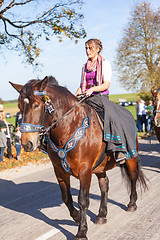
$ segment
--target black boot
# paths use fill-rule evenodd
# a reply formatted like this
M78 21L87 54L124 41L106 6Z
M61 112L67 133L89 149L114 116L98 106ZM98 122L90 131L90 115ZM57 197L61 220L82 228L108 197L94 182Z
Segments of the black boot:
M115 152L115 158L116 162L118 162L120 164L124 164L125 162L126 157L125 153L121 152L117 152L119 151Z

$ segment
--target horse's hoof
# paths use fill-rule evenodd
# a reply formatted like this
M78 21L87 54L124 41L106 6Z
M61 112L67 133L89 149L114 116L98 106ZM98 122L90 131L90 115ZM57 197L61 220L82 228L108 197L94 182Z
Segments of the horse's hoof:
M84 232L80 230L74 238L74 240L88 240L88 238L87 238L85 233Z
M136 211L137 207L136 205L132 206L128 206L127 210L128 212L132 212Z
M107 218L103 217L96 217L95 224L101 225L107 223Z
M75 235L74 240L88 240L88 238L86 237L76 237Z

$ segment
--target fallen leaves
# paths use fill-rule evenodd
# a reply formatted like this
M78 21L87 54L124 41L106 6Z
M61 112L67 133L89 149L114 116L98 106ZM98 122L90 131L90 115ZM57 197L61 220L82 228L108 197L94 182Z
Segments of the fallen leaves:
M3 162L0 162L0 171L2 171L6 169L10 169L12 168L24 166L28 164L28 163L32 163L38 165L42 163L46 163L50 161L48 155L44 154L43 152L38 149L36 151L32 152L25 152L23 148L21 150L20 158L23 160L17 160L16 157L16 150L14 146L12 146L12 153L13 157L12 159L8 159L6 149L5 151L3 159ZM18 170L15 171L18 172Z

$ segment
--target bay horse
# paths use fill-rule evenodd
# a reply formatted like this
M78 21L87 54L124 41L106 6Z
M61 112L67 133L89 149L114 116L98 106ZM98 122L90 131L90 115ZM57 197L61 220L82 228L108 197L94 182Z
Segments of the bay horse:
M113 168L117 165L113 153L108 152L104 159L100 164L96 165L98 159L103 151L105 144L103 141L103 134L94 109L92 109L84 102L79 103L76 97L64 87L58 85L57 81L52 77L46 77L42 80L31 80L24 85L15 84L10 82L13 87L20 93L18 101L18 106L22 114L22 122L21 126L22 138L22 145L25 151L32 152L38 147L40 134L44 133L48 133L48 138L47 151L53 165L54 169L61 191L63 201L67 206L71 216L79 225L77 233L75 237L76 240L87 240L87 226L86 213L89 206L89 191L93 172L97 176L101 193L101 200L98 214L95 221L96 224L102 224L106 223L107 209L107 204L109 185L109 180L106 174L106 171ZM126 161L121 167L123 175L127 177L130 190L130 200L126 211L134 211L138 208L136 204L137 198L136 183L138 179L142 187L147 188L145 177L141 169L139 158L137 157ZM80 183L80 187L78 199L79 211L74 207L70 189L70 177L71 175L78 179ZM138 152L138 140L136 144Z
M153 113L153 124L155 132L157 136L157 138L159 141L160 143L160 88L157 90L155 90L151 89L151 91L153 98L153 104L154 108Z

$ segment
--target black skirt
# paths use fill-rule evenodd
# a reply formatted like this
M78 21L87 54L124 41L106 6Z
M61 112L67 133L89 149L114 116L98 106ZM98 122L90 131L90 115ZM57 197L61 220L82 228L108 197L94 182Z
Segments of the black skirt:
M85 100L85 102L92 107L99 113L103 116L104 124L103 137L103 141L107 142L107 150L110 151L114 151L112 152L119 151L124 152L126 156L126 159L130 159L137 156L136 145L136 140L137 130L135 121L132 114L125 108L117 104L110 101L109 100L107 95L94 95Z

